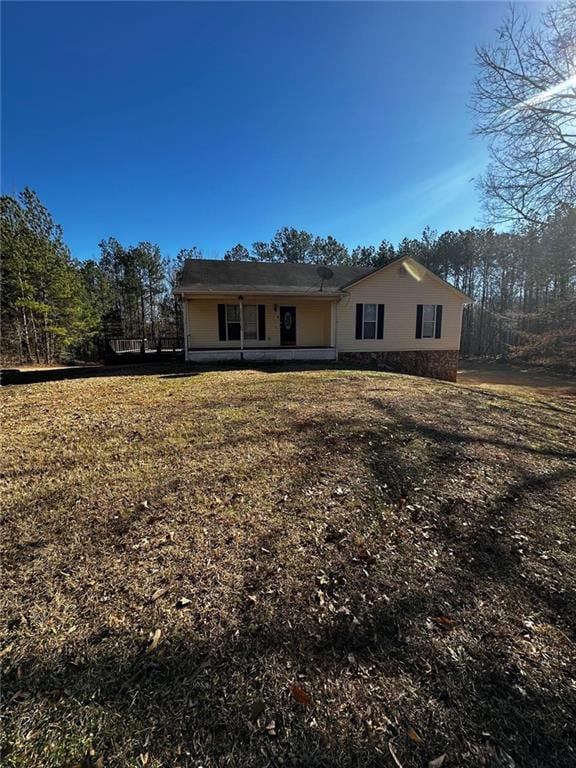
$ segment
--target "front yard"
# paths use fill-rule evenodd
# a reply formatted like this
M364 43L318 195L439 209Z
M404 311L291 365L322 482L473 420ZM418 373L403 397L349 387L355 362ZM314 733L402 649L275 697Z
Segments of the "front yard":
M568 767L576 764L576 408L572 399L532 398L389 374L340 370L266 372L248 371L96 377L7 387L3 392L2 471L2 626L4 766L195 766L417 767L428 766Z

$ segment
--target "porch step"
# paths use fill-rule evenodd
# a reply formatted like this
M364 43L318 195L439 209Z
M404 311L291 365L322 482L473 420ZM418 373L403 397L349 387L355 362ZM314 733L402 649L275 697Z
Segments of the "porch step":
M337 361L337 350L332 348L284 348L266 349L252 349L244 350L242 358L240 350L230 350L226 349L216 350L193 350L187 352L186 359L191 362L240 362L243 358L244 362L293 361Z

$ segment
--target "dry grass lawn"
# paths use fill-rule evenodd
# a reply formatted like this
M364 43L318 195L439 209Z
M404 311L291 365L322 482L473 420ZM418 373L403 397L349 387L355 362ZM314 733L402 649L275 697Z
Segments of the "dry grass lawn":
M3 571L1 650L3 667L4 766L98 766L363 767L480 766L569 768L576 764L576 408L572 400L532 399L391 374L342 371L247 371L109 376L5 387L2 437Z

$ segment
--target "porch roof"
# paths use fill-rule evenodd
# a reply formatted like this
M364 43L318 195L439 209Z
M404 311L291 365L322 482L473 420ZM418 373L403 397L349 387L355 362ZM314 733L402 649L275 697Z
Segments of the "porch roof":
M318 265L304 264L272 263L190 259L185 262L181 281L177 289L178 293L220 294L225 293L258 293L308 295L339 295L344 286L369 274L372 270L365 267L343 266L333 266L326 270L325 274L331 273L330 277L322 277Z

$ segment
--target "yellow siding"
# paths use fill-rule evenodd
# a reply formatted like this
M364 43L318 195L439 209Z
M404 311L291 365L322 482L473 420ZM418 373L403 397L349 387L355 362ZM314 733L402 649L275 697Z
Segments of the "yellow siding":
M338 351L345 352L388 350L393 351L432 350L459 350L463 299L428 273L420 270L420 281L408 271L402 272L398 264L373 275L350 288L337 306L337 325L336 334ZM356 303L373 303L385 305L384 326L384 339L356 340L355 335ZM442 338L415 338L417 304L443 304Z
M303 301L295 303L296 309L297 331L297 346L326 346L330 345L330 325L331 319L330 306L330 302L324 301ZM278 318L275 325L279 326Z
M284 297L256 297L244 296L244 304L266 304L266 341L250 340L245 342L245 347L280 347L280 331L279 306L292 306L296 308L296 346L329 346L331 326L331 302L326 300L317 300L291 299ZM188 348L204 349L209 348L239 348L239 341L220 341L218 325L218 303L238 303L229 298L190 298L185 301L185 330Z

